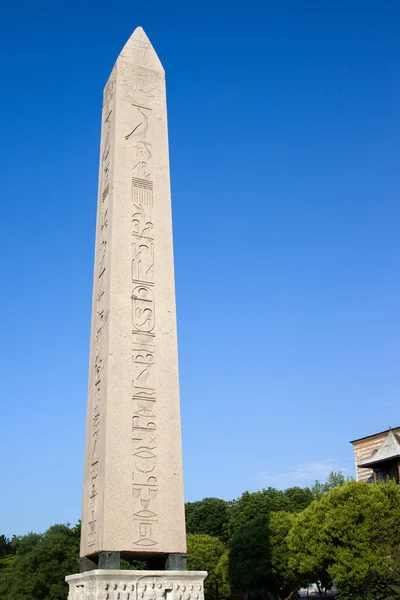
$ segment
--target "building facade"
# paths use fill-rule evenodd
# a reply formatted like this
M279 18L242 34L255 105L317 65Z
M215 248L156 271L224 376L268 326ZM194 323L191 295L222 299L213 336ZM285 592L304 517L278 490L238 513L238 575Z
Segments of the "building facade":
M386 480L388 476L393 479L398 483L400 482L400 427L396 427L374 434L354 440L350 442L353 446L356 470L356 480L370 482L378 480Z

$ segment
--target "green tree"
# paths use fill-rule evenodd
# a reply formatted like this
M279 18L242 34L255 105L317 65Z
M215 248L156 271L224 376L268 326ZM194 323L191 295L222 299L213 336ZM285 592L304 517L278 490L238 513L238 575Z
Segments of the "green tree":
M1 570L5 571L9 571L11 569L14 562L15 555L13 554L9 554L0 558L0 572Z
M231 594L229 582L229 575L228 571L229 565L229 552L227 549L222 555L219 560L216 567L215 571L215 575L218 580L219 590L219 598L228 598Z
M298 572L289 560L288 535L295 521L295 514L285 511L280 511L257 517L251 520L236 532L231 542L229 556L228 573L232 591L238 594L247 594L253 597L265 597L285 600L292 597L300 587L301 579Z
M68 593L68 587L64 581L65 576L79 571L79 551L80 525L71 528L66 525L54 525L43 534L30 533L25 536L13 539L13 544L17 552L8 566L0 571L0 600L66 600Z
M286 489L283 493L286 503L285 510L292 513L299 512L303 510L309 506L314 499L314 495L310 488L306 487L305 488L297 487L292 487Z
M323 483L317 480L315 482L311 489L312 494L314 499L319 499L324 493L328 492L337 487L339 487L348 481L350 481L350 478L346 478L341 471L336 472L332 471L329 475L326 481Z
M254 598L266 595L273 585L271 570L271 550L270 546L268 525L269 517L265 515L261 515L252 519L237 530L232 539L230 545L228 572L230 586L233 594L246 594L250 597Z
M288 504L288 500L283 492L274 488L270 487L261 491L250 493L247 491L243 493L236 503L231 508L229 528L231 537L243 526L248 522L261 515L267 516L272 512L286 509Z
M325 493L297 516L288 538L289 549L292 554L291 566L309 581L320 581L324 587L334 580L340 591L340 599L379 600L389 596L392 574L399 572L400 560L400 548L398 534L400 527L400 488L393 481L376 485L350 481Z
M400 573L394 573L393 576L392 583L390 587L390 595L384 600L399 600L400 598Z
M11 540L4 535L0 535L0 557L3 557L9 554L13 554L12 544Z
M205 580L204 589L207 599L212 600L216 600L216 568L221 557L224 553L226 549L223 543L216 537L204 534L187 534L187 551L189 555L187 565L189 570L205 570L209 573Z
M285 599L290 598L294 595L301 585L302 581L296 568L290 561L290 554L288 544L288 537L296 518L294 514L283 511L271 513L269 521L269 539L271 551L271 570L273 582L273 591L278 598Z
M308 488L292 487L283 491L270 487L250 494L247 490L231 508L229 526L230 538L241 527L249 521L254 518L261 515L269 516L272 512L285 511L294 513L304 510L313 501L314 497L312 491Z
M123 570L146 570L147 566L146 567L147 563L145 561L141 561L133 559L128 560L121 557L120 562L120 569Z
M188 534L205 534L217 537L222 541L226 543L228 536L228 530L230 506L226 501L216 498L204 498L203 500L194 502L189 502L185 504L186 528Z

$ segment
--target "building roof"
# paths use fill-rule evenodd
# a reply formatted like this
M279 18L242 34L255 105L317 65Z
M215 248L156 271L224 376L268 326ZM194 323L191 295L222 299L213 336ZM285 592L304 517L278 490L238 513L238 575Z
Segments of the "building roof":
M378 463L396 458L400 458L400 442L398 438L395 433L390 429L388 435L383 443L375 453L373 456L359 463L358 462L358 467L367 468L372 467Z
M392 430L396 430L400 429L400 425L399 427L395 427L393 428L391 427L386 430L372 434L350 441L352 444L366 439L375 437L379 435L381 435L385 433L389 433Z

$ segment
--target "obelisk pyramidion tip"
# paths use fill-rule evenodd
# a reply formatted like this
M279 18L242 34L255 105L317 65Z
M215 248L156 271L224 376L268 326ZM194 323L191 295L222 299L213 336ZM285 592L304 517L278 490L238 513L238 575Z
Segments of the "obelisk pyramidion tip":
M164 69L150 41L142 27L138 26L134 31L126 43L119 57L123 60L135 65L154 70L164 73Z

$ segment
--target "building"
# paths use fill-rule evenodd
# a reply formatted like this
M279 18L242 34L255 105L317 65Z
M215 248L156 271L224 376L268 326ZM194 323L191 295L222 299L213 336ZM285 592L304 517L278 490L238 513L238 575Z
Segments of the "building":
M396 427L378 433L354 440L350 442L353 446L356 466L356 479L362 481L370 482L380 480L385 480L389 477L393 479L398 483L400 482L400 427Z

